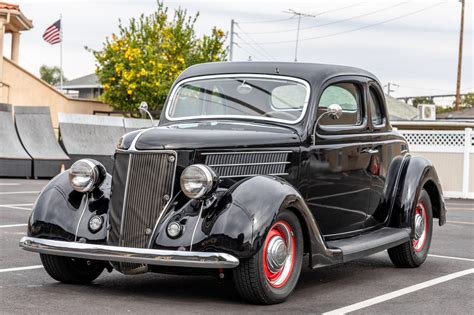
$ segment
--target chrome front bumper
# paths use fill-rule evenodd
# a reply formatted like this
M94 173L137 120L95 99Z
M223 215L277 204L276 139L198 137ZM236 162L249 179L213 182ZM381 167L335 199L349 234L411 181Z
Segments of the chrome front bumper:
M148 249L135 248L100 245L83 243L60 241L30 237L23 237L20 241L20 246L25 250L45 254L86 259L108 261L135 263L152 265L182 267L205 268L233 268L239 266L239 259L227 253L201 252L179 251Z

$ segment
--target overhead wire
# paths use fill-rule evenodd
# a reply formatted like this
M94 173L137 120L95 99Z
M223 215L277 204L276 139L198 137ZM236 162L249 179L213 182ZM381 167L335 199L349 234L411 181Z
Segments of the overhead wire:
M239 29L239 33L236 33L234 34L245 42L246 40L242 38L239 34L240 33L244 34L248 39L252 41L255 45L256 46L261 50L262 54L262 55L266 55L266 57L270 60L276 60L270 53L249 35L240 27L238 23L236 23L237 28Z
M394 21L403 18L431 9L440 5L446 3L446 1L442 2L439 2L435 4L401 15L385 20L360 27L352 29L319 36L314 37L302 38L298 41L304 41L315 40L332 37L344 34L350 33L369 28L374 27ZM292 43L297 40L286 40L284 41L277 41L259 42L260 45L276 44L287 43ZM248 44L247 42L243 44Z

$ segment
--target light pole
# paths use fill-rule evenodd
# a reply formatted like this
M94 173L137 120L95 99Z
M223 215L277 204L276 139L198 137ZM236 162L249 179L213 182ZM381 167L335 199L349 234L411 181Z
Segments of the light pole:
M301 18L302 16L311 17L317 17L314 15L308 14L300 12L298 12L292 9L287 10L289 11L284 11L284 13L293 14L291 15L298 16L298 22L296 38L295 51L295 57L294 61L297 62L298 47L299 39L299 35Z

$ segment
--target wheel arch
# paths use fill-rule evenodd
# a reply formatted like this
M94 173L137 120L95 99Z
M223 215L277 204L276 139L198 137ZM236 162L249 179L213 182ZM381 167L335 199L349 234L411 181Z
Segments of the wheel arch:
M423 157L417 157L409 156L406 162L402 167L399 183L395 193L393 203L391 214L389 221L389 226L403 228L411 228L410 220L412 212L415 207L420 194L421 190L425 189L430 197L432 204L434 217L438 218L440 227L446 222L446 209L441 186L436 170L430 161Z

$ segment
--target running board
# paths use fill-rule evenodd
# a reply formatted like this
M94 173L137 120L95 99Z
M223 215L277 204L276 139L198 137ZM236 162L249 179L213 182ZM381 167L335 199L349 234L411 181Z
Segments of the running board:
M405 229L385 227L375 231L348 238L337 240L328 241L326 242L329 248L336 249L342 250L343 262L347 262L356 259L364 257L404 243L410 240L409 232Z

